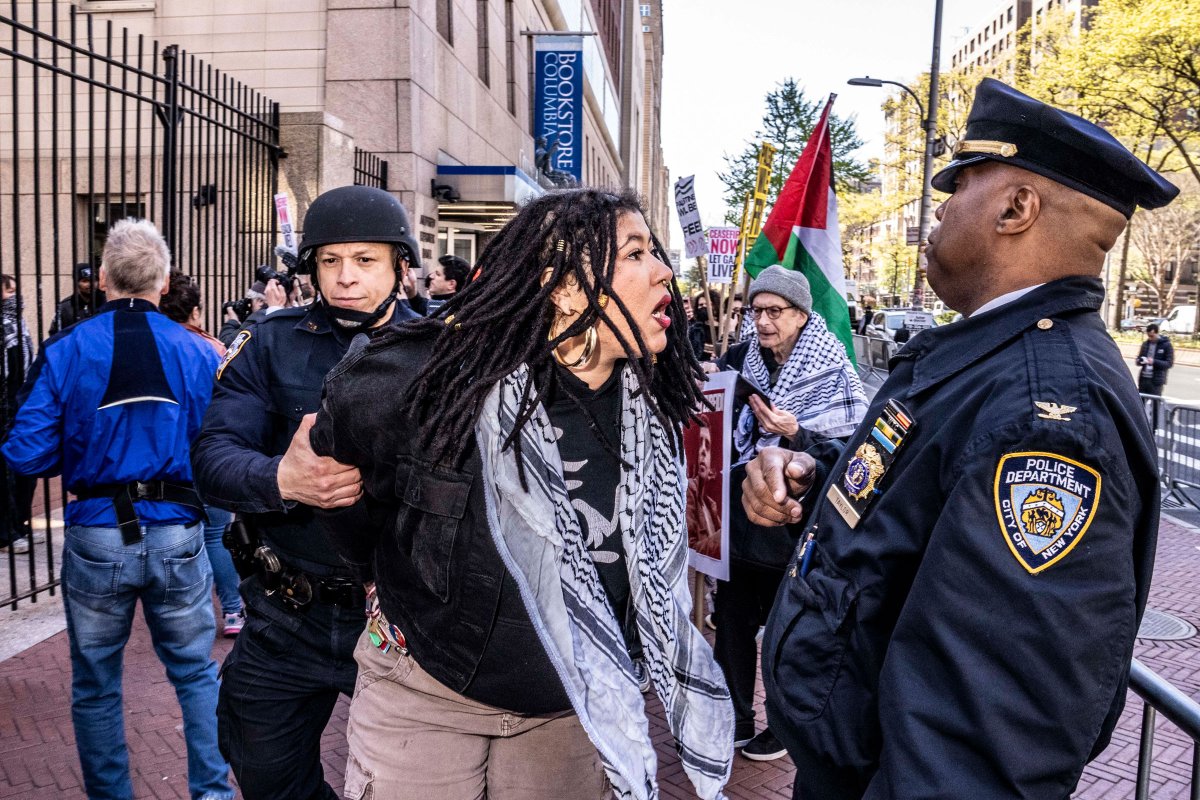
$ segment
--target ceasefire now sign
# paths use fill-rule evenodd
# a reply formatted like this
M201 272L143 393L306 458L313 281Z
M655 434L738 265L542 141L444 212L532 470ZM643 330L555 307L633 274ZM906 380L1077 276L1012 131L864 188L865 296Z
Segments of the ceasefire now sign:
M708 247L709 251L707 283L711 284L730 284L732 280L738 247L740 231L738 227L722 227L708 228Z

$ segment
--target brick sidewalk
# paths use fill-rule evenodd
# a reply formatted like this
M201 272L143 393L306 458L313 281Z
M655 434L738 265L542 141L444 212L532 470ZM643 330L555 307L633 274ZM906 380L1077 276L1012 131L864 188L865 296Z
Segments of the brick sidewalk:
M37 800L83 797L69 711L70 668L65 631L0 664L0 799ZM170 686L152 650L146 628L139 616L126 652L125 706L127 731L136 797L167 799L187 798L185 753L178 707ZM1150 606L1180 617L1200 627L1200 533L1164 519ZM1142 703L1132 694L1112 744L1085 772L1074 797L1084 800L1110 800L1133 797ZM1187 797L1192 741L1160 718L1151 796L1158 800ZM1193 697L1200 697L1200 637L1178 642L1139 641L1137 655L1142 661ZM763 764L738 757L727 793L733 799L789 798L793 769L788 758ZM695 798L678 762L657 701L650 702L651 732L660 756L660 784L664 798ZM328 781L340 791L346 751L344 736L347 702L339 702L324 738L323 760ZM231 643L219 639L213 653L219 661L228 652Z

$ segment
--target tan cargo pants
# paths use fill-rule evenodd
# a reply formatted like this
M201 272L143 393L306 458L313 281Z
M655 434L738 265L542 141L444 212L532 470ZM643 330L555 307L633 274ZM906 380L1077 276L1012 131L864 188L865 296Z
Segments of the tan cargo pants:
M355 650L359 673L350 709L347 733L349 748L343 797L352 800L607 800L612 794L596 750L573 713L550 716L524 716L481 704L450 690L421 669L411 657L395 648L386 653L374 646L365 632Z

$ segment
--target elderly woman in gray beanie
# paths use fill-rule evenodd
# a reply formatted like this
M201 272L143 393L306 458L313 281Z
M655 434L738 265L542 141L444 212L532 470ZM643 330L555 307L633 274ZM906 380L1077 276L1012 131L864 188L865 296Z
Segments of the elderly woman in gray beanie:
M766 728L756 736L753 706L757 662L756 633L768 613L795 543L783 528L761 528L747 521L740 497L744 466L762 447L782 445L801 450L851 434L866 413L867 401L862 385L841 341L829 330L823 318L813 311L809 281L799 272L772 265L751 282L745 311L755 326L755 335L731 347L717 363L718 369L734 369L770 399L770 405L752 394L747 404L735 408L734 467L730 481L731 568L729 581L719 583L713 617L717 630L714 656L726 674L735 712L735 746L750 760L771 760L785 755L784 747Z

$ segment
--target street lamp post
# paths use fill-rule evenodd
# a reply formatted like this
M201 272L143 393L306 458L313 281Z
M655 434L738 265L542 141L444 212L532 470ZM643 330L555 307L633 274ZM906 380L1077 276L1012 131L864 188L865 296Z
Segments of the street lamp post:
M849 79L848 85L880 87L885 84L897 86L909 94L917 103L925 133L923 176L923 185L919 211L919 233L917 267L912 297L912 305L919 308L923 306L925 275L924 255L929 234L932 202L932 188L931 184L936 136L939 90L940 50L943 0L936 0L930 79L928 115L918 95L909 87L899 82L866 77Z

